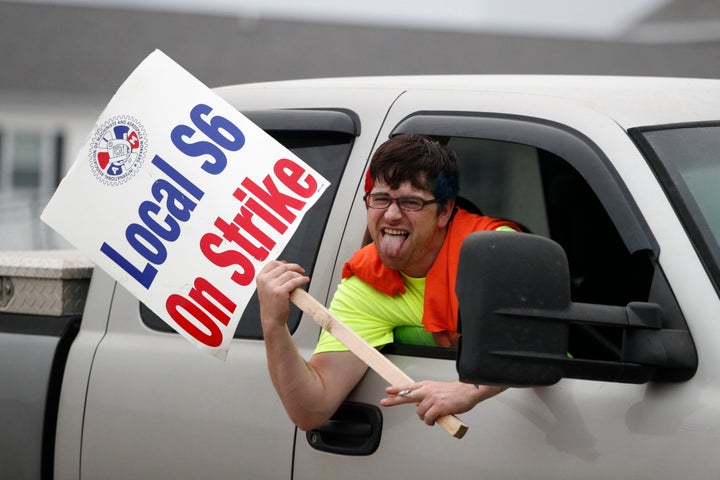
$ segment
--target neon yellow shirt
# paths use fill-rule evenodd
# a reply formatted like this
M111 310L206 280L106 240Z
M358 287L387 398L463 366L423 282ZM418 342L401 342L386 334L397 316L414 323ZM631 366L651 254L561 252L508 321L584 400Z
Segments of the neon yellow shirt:
M330 311L370 344L378 348L393 342L395 337L399 343L422 345L434 345L431 333L425 332L422 322L424 307L425 278L415 278L402 274L406 293L392 296L379 292L355 276L343 279L336 292L329 308ZM346 347L323 329L314 353L337 351L348 351ZM508 226L499 226L496 231L516 231Z
M425 278L415 278L404 275L406 294L390 296L376 290L355 276L343 279L336 292L329 308L330 311L374 347L379 347L393 342L393 331L396 327L409 326L422 328L423 302L425 286ZM348 349L323 329L314 353L336 351L347 351Z

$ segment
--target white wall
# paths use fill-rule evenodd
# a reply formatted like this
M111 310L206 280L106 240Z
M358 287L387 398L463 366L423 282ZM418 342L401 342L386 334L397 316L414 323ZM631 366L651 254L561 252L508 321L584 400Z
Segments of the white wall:
M57 175L55 163L55 138L60 133L63 138L61 176L67 172L90 133L96 119L107 100L73 95L30 95L21 93L5 94L0 97L0 250L19 250L57 248L68 248L68 244L39 221L39 215L54 191ZM15 145L14 138L17 133L38 134L42 140L40 144L41 163L40 168L40 186L36 188L19 188L13 184L13 170L17 167L12 162Z

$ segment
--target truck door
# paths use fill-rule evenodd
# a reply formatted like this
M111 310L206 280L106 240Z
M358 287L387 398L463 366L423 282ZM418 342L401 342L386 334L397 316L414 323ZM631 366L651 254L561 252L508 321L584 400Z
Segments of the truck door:
M270 381L267 371L256 295L244 311L226 361L221 361L196 349L119 285L112 303L107 334L97 349L88 388L82 440L81 478L236 478L269 479L291 478L295 428L288 419ZM359 128L354 118L342 111L284 111L245 112L247 116L328 179L331 185L305 218L281 258L302 264L313 278L324 278L326 265L315 264L334 200ZM298 330L300 311L294 310L288 324L292 331ZM308 339L318 338L316 327Z
M398 133L432 134L460 157L461 194L488 215L515 220L528 232L550 238L562 245L569 259L573 301L625 306L630 301L653 301L683 318L660 259L665 239L657 239L646 218L645 209L663 212L664 230L683 231L648 167L625 131L609 118L578 105L541 97L412 91L400 97L389 114L380 141ZM438 427L428 427L416 417L413 406L379 407L386 383L371 371L349 397L339 418L314 432L298 432L294 479L351 478L566 478L679 478L691 467L700 479L716 474L705 460L712 456L708 433L680 427L700 407L699 396L709 386L691 372L674 383L632 383L643 379L595 381L565 379L550 387L511 389L479 405L460 417L470 428L464 439L454 439ZM382 351L413 379L457 380L453 350L392 344ZM610 362L617 360L622 339L618 330L603 328L578 328L572 331L572 356ZM673 252L674 261L685 262L703 271L691 248ZM364 450L364 441L374 429L381 432L375 448ZM362 192L358 190L354 215L362 215ZM651 191L638 202L629 192ZM708 286L706 277L697 281L704 291ZM377 409L381 423L370 412Z

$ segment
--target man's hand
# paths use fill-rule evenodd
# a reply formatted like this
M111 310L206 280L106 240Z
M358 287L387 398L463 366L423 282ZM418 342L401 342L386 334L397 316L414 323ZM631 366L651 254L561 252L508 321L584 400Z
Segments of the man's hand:
M417 404L416 413L426 424L433 425L440 416L451 414L460 414L468 411L482 401L504 391L507 387L490 386L466 384L458 381L452 382L424 381L403 386L391 386L385 389L389 396L381 400L382 406L391 406L412 403Z
M309 282L309 277L304 275L305 271L300 265L278 261L270 261L257 276L257 287L263 330L285 325L289 314L289 295L296 288Z

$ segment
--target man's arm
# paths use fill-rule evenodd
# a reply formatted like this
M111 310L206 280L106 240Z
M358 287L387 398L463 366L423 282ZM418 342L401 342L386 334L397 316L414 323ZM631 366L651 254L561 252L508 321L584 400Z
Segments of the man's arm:
M341 403L360 380L367 369L366 364L350 352L331 352L314 355L307 363L300 355L287 327L287 320L289 313L289 295L294 289L307 283L309 279L299 265L273 261L266 265L257 277L257 284L262 326L265 343L269 373L274 386L291 420L302 430L309 430L317 427L326 421L337 409Z

